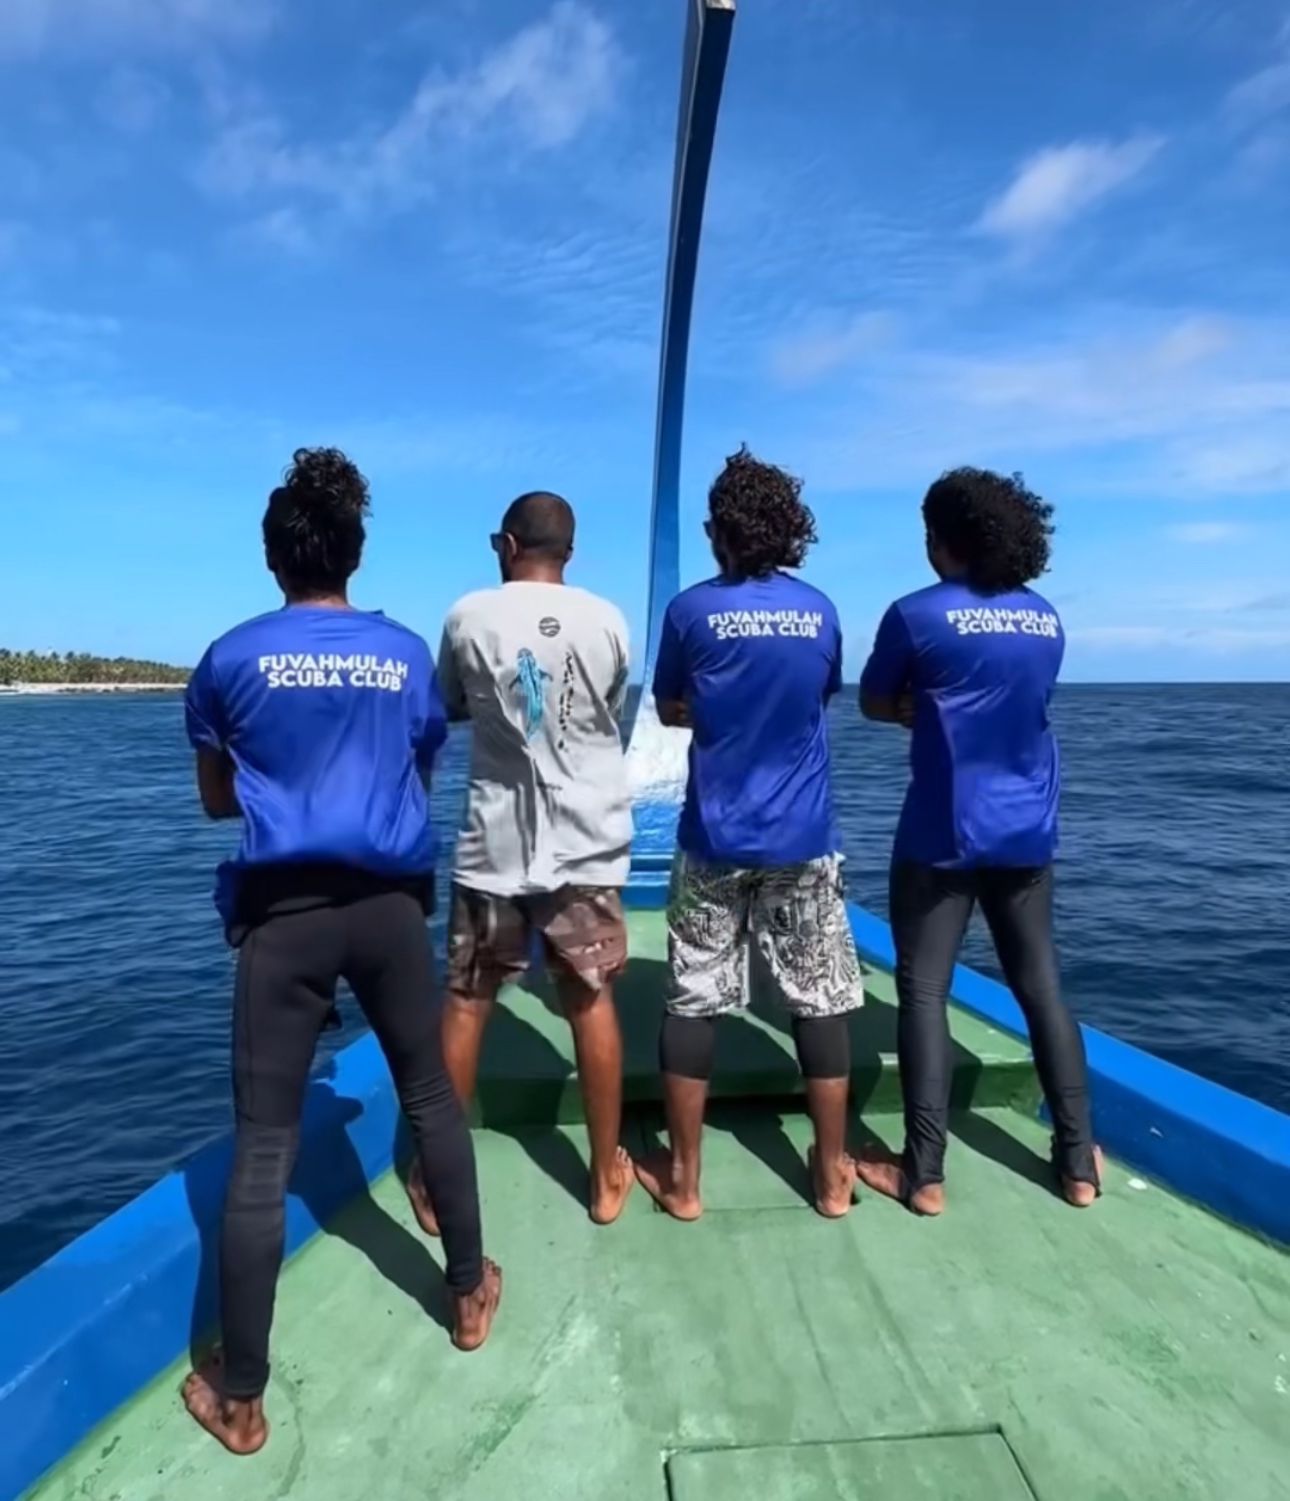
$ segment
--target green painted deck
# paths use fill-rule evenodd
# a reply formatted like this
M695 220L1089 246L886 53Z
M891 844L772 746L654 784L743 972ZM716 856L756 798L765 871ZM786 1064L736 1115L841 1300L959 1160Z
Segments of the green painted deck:
M808 1125L789 1100L719 1106L706 1140L706 1217L690 1227L671 1222L638 1191L616 1227L593 1228L582 1203L586 1136L578 1124L476 1132L489 1252L505 1266L505 1298L492 1340L477 1355L456 1354L443 1331L438 1247L417 1234L397 1179L388 1175L289 1263L279 1294L268 1447L253 1460L233 1460L190 1423L179 1402L180 1364L113 1419L33 1493L44 1501L356 1501L516 1501L1052 1501L1270 1501L1290 1497L1290 1258L1112 1164L1103 1201L1082 1214L1047 1190L1045 1130L1033 1119L989 1099L999 1082L970 1058L973 1045L1014 1073L1016 1046L961 1017L957 1027L972 1110L956 1114L949 1166L950 1212L933 1223L867 1194L845 1222L822 1222L803 1200ZM512 1024L534 1058L568 1054L560 1024L529 997ZM731 1022L730 1067L770 1068L779 1030ZM654 1040L628 1016L635 1092L645 1094ZM628 1144L638 1149L657 1121L656 1106L641 1104L628 1122ZM866 1110L865 1125L894 1142L896 1118ZM877 1005L861 1033L880 1043L891 1021ZM885 1097L887 1069L861 1063L874 1098ZM498 1098L519 1075L494 1052ZM542 1087L543 1109L567 1106L565 1092Z
M475 1123L495 1127L550 1125L582 1121L582 1108L574 1074L568 1030L549 986L540 980L530 988L510 990L489 1031L482 1063ZM786 1016L773 1001L767 981L754 969L751 1007L747 1017L727 1019L719 1034L718 1075L713 1082L713 1097L791 1100L802 1094ZM629 1102L658 1100L657 1040L666 962L666 930L660 912L629 913L631 963L617 992L625 1046L625 1096ZM1038 1097L1028 1051L1019 1041L962 1011L954 1011L954 1102L958 1107L1012 1104L1027 1108L1038 1104ZM867 1111L899 1111L894 981L887 973L865 969L866 1007L852 1015L853 1083L857 1106Z

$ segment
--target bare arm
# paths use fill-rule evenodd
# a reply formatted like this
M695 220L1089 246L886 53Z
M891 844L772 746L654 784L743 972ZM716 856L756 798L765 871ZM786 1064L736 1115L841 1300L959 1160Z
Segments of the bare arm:
M241 817L241 812L234 789L233 764L226 751L219 751L201 746L196 753L196 773L199 796L204 810L210 819L219 820Z
M867 693L862 690L860 696L860 710L864 717L875 722L894 723L908 729L912 728L914 721L914 701L911 694L905 693L894 696Z
M683 700L664 700L656 704L659 720L665 727L690 728L692 723L689 707Z

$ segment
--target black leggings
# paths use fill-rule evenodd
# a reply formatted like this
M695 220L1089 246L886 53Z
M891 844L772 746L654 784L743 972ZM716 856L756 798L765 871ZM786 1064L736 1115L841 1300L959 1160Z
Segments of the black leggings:
M803 1078L810 1080L848 1079L851 1071L851 1049L848 1014L817 1017L794 1016L790 1025ZM703 1082L710 1080L715 1062L716 1018L711 1016L687 1017L665 1013L660 1031L659 1046L660 1069L663 1073Z
M270 917L251 930L240 948L235 990L233 1068L236 1118L235 1158L224 1211L220 1256L220 1287L226 1393L241 1400L260 1395L269 1379L268 1348L278 1274L283 1259L286 1186L296 1157L304 1095L319 1033L327 1020L340 976L348 981L387 1059L442 1229L449 1289L469 1293L483 1280L481 1232L473 1146L464 1116L444 1068L430 946L422 903L405 891L383 891L358 900Z
M952 1049L946 1008L953 970L975 903L981 903L1004 975L1025 1015L1038 1074L1054 1124L1055 1161L1062 1175L1096 1183L1084 1045L1079 1028L1061 999L1058 963L1053 936L1053 879L1051 866L1038 869L997 868L954 871L898 862L891 870L890 909L897 961L899 1059L905 1110L904 1167L908 1192L942 1181L952 1074Z

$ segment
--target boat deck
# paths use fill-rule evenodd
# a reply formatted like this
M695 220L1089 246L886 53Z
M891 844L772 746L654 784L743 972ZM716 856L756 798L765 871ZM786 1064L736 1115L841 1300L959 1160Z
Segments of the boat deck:
M569 1031L549 985L540 976L526 989L510 990L490 1027L481 1066L475 1122L489 1127L542 1126L582 1121L582 1104L576 1082ZM745 1017L728 1019L720 1030L713 1098L794 1100L802 1091L786 1014L775 1004L764 976L754 967L751 1008ZM666 936L662 913L655 911L628 912L631 963L616 991L624 1036L625 1097L630 1105L659 1100L657 1045L666 962ZM1039 1100L1028 1049L1014 1038L957 1008L951 1013L954 1042L954 1099L957 1104L1036 1106ZM894 981L889 974L865 967L866 1006L852 1015L853 1085L857 1107L867 1111L899 1110Z
M503 1307L490 1344L474 1356L456 1354L445 1335L439 1248L418 1234L394 1175L379 1180L287 1265L279 1294L268 1447L252 1461L229 1457L191 1423L179 1403L180 1363L113 1418L33 1492L49 1501L257 1501L262 1498L512 1501L518 1496L574 1501L1098 1501L1273 1501L1290 1495L1290 1263L1283 1252L1111 1164L1104 1200L1088 1213L1072 1211L1048 1189L1045 1129L1007 1101L1025 1099L1018 1044L962 1015L955 1019L961 1058L950 1165L950 1212L933 1223L866 1194L846 1221L825 1223L807 1207L802 1156L810 1129L790 1098L749 1102L748 1092L788 1097L794 1076L782 1031L769 1022L727 1023L722 1084L746 1098L717 1105L706 1141L704 1219L682 1227L636 1192L617 1226L596 1230L584 1213L585 1137L569 1092L567 1035L537 996L523 995L498 1022L476 1140L490 1251L506 1269ZM630 1041L628 1143L638 1150L659 1124L651 1102L658 921L636 919L637 972L622 994ZM891 1060L862 1055L856 1066L865 1130L897 1140ZM890 1040L889 983L880 975L857 1040Z

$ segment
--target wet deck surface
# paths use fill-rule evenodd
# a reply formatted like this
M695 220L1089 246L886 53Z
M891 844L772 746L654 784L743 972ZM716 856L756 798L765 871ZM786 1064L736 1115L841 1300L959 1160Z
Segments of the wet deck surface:
M505 1263L506 1297L493 1340L475 1356L455 1354L438 1322L438 1251L415 1232L397 1180L387 1177L294 1260L282 1282L268 1410L275 1431L265 1452L250 1461L229 1458L191 1424L178 1403L178 1365L38 1490L39 1497L117 1501L410 1498L666 1501L854 1501L1026 1501L1268 1500L1290 1496L1290 1258L1116 1169L1101 1204L1086 1214L1067 1209L1043 1184L1044 1131L1007 1109L958 1120L951 1162L951 1211L939 1222L920 1221L869 1195L843 1223L821 1222L801 1199L806 1122L767 1111L736 1112L708 1134L708 1214L693 1227L671 1223L638 1192L617 1227L595 1230L580 1203L583 1131L477 1135L490 1251ZM890 1138L893 1119L871 1122Z

